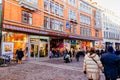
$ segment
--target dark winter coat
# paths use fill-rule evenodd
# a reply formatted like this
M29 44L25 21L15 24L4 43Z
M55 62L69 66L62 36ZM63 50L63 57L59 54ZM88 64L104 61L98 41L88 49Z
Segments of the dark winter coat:
M24 51L19 50L17 52L17 56L20 61L24 55L23 52Z
M118 76L118 69L120 69L120 58L114 54L113 54L109 52L104 54L101 56L101 61L104 67L104 73L107 78L116 79Z

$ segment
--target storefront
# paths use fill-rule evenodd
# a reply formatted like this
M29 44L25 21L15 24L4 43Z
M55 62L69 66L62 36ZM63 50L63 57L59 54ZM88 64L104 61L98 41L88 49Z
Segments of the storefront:
M109 46L113 46L113 42L105 42L105 49L109 48L107 47Z
M23 51L25 51L28 44L28 35L20 33L6 32L2 32L2 43L3 43L1 47L3 48L1 49L5 51L2 51L2 54L7 53L9 53L9 50L11 52L13 50L13 54L12 52L13 55L13 58L17 57L16 56L16 50L20 48L22 48ZM9 46L9 44L13 44L13 47ZM5 42L6 45L4 45ZM7 44L8 44L8 45L7 46ZM12 49L12 48L13 48L13 49Z
M98 50L105 49L105 43L101 40L99 41L95 41L95 49Z
M70 40L66 39L64 39L64 47L65 49L70 50L71 48L71 44Z
M49 37L46 37L36 36L31 35L29 36L30 42L29 46L30 45L28 48L30 49L30 58L34 58L47 57L48 55L49 48L50 44L49 46L50 41L49 43Z
M115 43L115 48L116 50L120 50L120 43Z
M49 46L49 37L38 36L25 34L21 33L7 32L2 32L2 37L3 35L2 39L2 43L5 43L7 46L3 45L5 44L2 45L2 49L4 49L4 51L2 51L2 54L4 54L6 50L9 54L8 50L9 51L12 51L13 50L13 58L17 57L16 56L16 50L20 48L22 48L22 50L24 53L24 58L22 59L26 59L27 57L30 58L37 58L44 57L48 56ZM12 47L7 45L12 44L13 44L13 49L12 48Z

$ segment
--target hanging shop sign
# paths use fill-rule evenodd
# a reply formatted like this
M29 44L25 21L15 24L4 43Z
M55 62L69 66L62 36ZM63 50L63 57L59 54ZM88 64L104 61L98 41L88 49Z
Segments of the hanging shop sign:
M8 42L3 42L2 47L2 55L5 55L10 56L11 59L13 59L13 53L14 47L14 43Z
M70 28L70 22L66 22L66 28Z

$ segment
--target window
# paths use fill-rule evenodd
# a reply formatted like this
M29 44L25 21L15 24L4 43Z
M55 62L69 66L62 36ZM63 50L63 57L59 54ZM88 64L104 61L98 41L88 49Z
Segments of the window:
M69 3L70 5L75 7L76 5L76 4L75 0L69 0Z
M59 13L59 5L57 4L55 4L55 14L58 15Z
M76 26L73 26L73 33L77 34L76 33Z
M83 29L84 28L80 27L80 35L83 36Z
M61 23L60 21L60 24L59 31L63 31L63 26L64 26L62 21Z
M71 10L69 10L69 16L68 14L69 18L70 19L76 20L76 12Z
M63 7L61 5L59 8L59 15L62 16L63 16Z
M104 38L106 38L106 32L104 30Z
M83 28L83 36L86 36L86 28Z
M108 38L108 32L106 32L106 38Z
M61 0L64 2L66 2L66 0Z
M22 22L27 24L32 25L32 14L26 11L22 11Z
M44 26L45 28L54 30L59 31L63 31L63 27L64 25L63 26L64 23L58 20L56 20L52 18L46 17L45 15L44 20Z
M64 6L54 2L50 1L50 12L53 13L54 13L59 16L63 17L64 9L63 10Z
M49 29L49 18L45 16L44 19L44 27L48 29Z
M28 24L32 25L32 14L30 13L28 13Z
M90 20L91 22L90 17L83 15L81 15L80 18L80 22L84 23L85 24L90 25Z
M50 18L50 29L54 29L54 19Z
M83 11L89 14L92 14L92 8L88 5L80 1L79 2L79 10Z
M53 12L54 14L54 3L52 2L50 2L50 12Z
M83 36L91 36L91 29L82 27L80 29L80 35Z
M86 36L90 36L89 29L87 29L86 34Z
M91 29L89 29L89 36L91 36Z
M76 25L75 27L72 23L71 25L70 32L76 34Z
M44 9L47 10L48 10L49 6L49 0L44 0Z
M99 37L99 32L96 32L95 37Z
M70 32L73 33L73 25L71 23Z

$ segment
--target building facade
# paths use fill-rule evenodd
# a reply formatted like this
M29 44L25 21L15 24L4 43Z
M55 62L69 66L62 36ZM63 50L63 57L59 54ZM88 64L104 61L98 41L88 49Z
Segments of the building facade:
M89 48L94 46L94 42L97 40L101 40L102 38L101 19L101 18L99 14L101 14L99 9L88 2L80 0L3 0L3 5L2 16L3 14L2 21L2 45L1 47L3 51L1 52L5 53L9 53L10 51L14 54L12 55L14 58L17 49L20 48L28 55L28 58L38 58L46 56L48 56L49 51L52 49L58 50L62 51L65 47L66 48L70 50L71 47L78 49L81 48L86 51Z
M107 9L103 9L102 14L102 30L103 38L103 42L106 48L108 48L106 47L110 45L113 46L115 50L118 49L120 49L120 21L118 16L116 15L114 15L116 14L111 11Z

